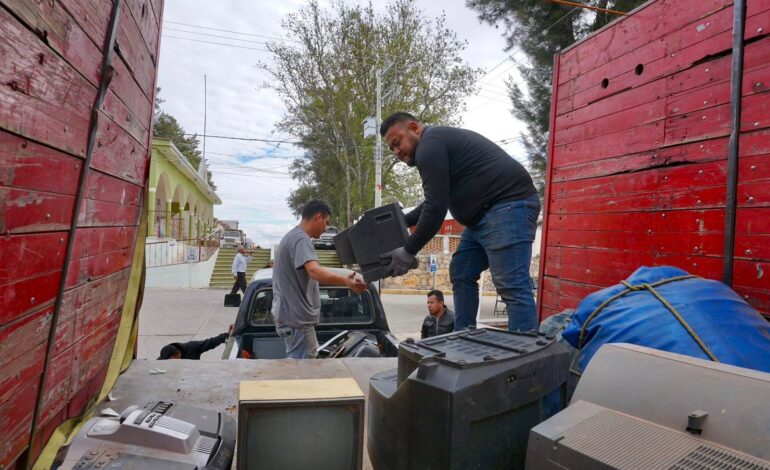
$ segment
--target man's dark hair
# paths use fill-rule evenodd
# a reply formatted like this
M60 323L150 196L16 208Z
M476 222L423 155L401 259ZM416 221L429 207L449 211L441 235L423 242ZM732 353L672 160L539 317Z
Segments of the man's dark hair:
M314 217L316 214L321 213L325 215L331 215L331 210L327 203L319 199L312 199L305 204L302 209L301 214L303 220L308 220Z
M389 116L382 122L379 130L382 137L384 137L387 132L389 128L398 123L415 121L420 122L417 118L410 114L405 112L396 112Z
M428 292L427 297L434 296L438 300L442 302L444 302L444 296L442 291L438 290L430 290L432 291Z
M162 348L159 355L158 360L166 360L170 358L178 352L181 353L181 349L177 345L177 343L173 343L167 345Z

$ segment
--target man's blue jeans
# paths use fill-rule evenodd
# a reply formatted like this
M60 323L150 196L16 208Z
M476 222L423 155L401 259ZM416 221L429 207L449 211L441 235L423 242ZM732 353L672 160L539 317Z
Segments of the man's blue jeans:
M478 282L481 272L489 268L498 294L507 307L509 331L519 330L524 331L536 328L538 323L530 276L531 253L540 211L540 204L537 194L522 200L500 203L491 207L475 227L466 227L462 233L458 247L451 260L450 275L454 294L455 318L455 332L476 325L476 318L479 302Z

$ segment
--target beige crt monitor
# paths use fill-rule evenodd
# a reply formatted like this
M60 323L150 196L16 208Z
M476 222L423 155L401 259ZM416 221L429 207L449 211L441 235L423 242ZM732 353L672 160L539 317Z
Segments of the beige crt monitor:
M240 389L238 419L237 468L241 470L266 469L360 469L362 465L365 396L354 379L348 378L336 379L290 380L277 380L241 382Z

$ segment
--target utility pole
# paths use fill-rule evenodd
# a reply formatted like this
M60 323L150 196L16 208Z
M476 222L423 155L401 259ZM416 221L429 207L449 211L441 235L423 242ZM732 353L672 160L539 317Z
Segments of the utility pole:
M382 98L381 100L382 80L382 69L378 68L375 73L376 77L376 107L375 130L375 204L374 202L375 207L380 207L382 204L382 184L381 180L382 164L382 141L379 131L382 119L381 114Z

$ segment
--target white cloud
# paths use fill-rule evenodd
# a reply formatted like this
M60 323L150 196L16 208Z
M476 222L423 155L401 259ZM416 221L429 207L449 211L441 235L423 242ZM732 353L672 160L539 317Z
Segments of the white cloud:
M283 115L283 105L275 93L259 86L269 77L255 65L260 61L271 59L267 52L245 48L264 49L265 38L194 28L179 23L275 37L283 36L279 25L286 15L300 9L306 3L299 0L268 0L257 2L242 0L166 0L158 82L161 88L162 108L177 118L186 131L203 134L204 87L203 76L207 75L207 134L214 135L256 137L280 140L292 137L274 133L275 124ZM266 247L275 243L297 223L286 203L291 190L298 186L288 175L289 157L301 156L301 151L292 145L215 139L206 139L206 151L222 205L215 207L215 216L222 219L238 219L249 237L256 243ZM495 141L518 137L524 126L512 117L504 81L515 70L513 62L506 61L481 80L479 93L466 101L467 111L463 116L463 126L476 131ZM435 2L418 0L417 4L431 19L445 10L448 26L469 43L463 55L470 65L488 70L503 62L509 54L504 52L505 42L499 30L478 21L475 13L460 2ZM203 41L240 44L244 49L178 39L171 36L194 38ZM186 33L179 30L242 38L243 42ZM504 147L519 157L522 149L516 141ZM245 162L239 156L259 157Z

